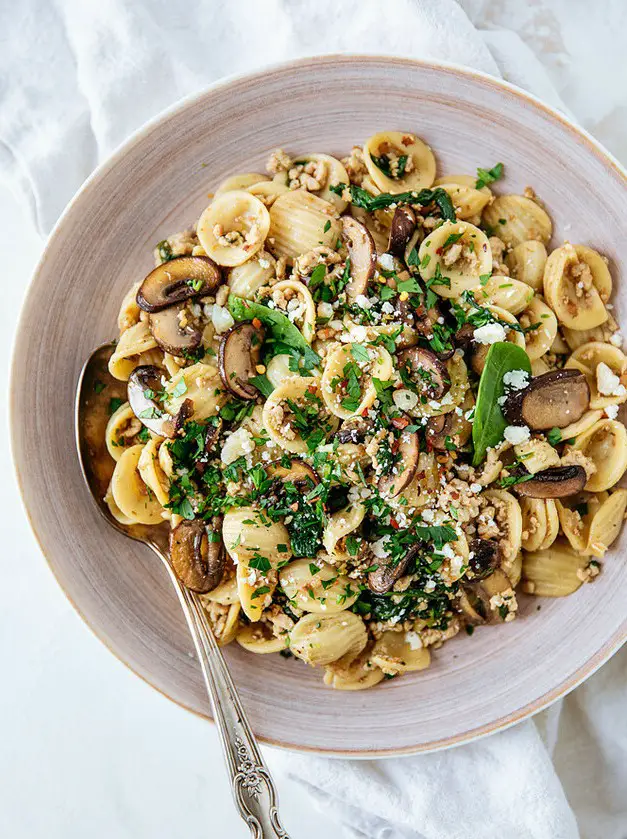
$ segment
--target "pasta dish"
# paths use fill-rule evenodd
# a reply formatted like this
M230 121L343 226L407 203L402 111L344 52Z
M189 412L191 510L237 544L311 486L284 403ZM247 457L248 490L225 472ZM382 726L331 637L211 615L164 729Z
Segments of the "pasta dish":
M292 157L279 149L268 159L267 174L239 173L222 182L194 227L168 236L155 248L155 268L131 287L120 308L118 341L108 366L113 378L128 383L128 400L111 399L105 444L116 465L105 500L118 522L168 528L172 567L184 584L200 594L218 641L258 653L281 653L322 669L326 685L354 691L430 665L431 652L460 632L516 619L521 595L558 597L571 594L600 574L603 556L619 534L627 506L627 491L616 487L627 467L627 432L617 415L627 396L627 361L610 300L613 282L607 259L586 244L565 243L547 250L553 234L551 217L530 186L521 195L494 191L505 174L502 162L473 174L438 174L434 152L414 134L386 130L371 137L342 160L322 152Z

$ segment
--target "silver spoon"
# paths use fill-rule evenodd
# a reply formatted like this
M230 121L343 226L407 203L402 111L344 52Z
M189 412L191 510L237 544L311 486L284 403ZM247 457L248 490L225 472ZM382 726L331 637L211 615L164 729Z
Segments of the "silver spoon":
M168 548L168 526L123 525L113 517L104 499L114 466L105 446L105 429L109 414L110 399L117 398L126 401L126 384L116 380L108 373L108 362L115 345L110 343L98 347L87 360L80 375L76 397L76 442L83 475L98 508L110 525L127 536L148 545L162 561L167 570L184 612L202 670L214 718L217 725L238 812L248 825L254 839L290 839L279 820L277 792L269 771L261 755L256 738L251 728L199 597L179 582L170 564Z

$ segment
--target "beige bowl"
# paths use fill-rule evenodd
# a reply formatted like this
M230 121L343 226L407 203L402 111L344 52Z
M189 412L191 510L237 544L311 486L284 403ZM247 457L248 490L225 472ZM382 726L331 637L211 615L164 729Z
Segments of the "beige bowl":
M382 128L414 131L426 139L437 153L440 173L469 172L505 161L507 177L498 190L518 190L531 183L549 208L556 226L555 243L566 239L591 245L609 256L615 282L625 275L624 221L627 208L625 172L593 141L564 118L526 94L486 76L451 67L376 57L332 57L295 62L223 83L179 105L137 133L87 181L57 225L34 278L24 308L15 350L11 414L14 454L25 503L43 551L66 594L100 639L137 674L175 701L199 714L207 714L207 701L187 629L163 569L151 552L108 529L85 490L74 448L74 396L80 365L95 345L116 335L116 313L124 292L151 267L151 248L167 234L193 222L207 203L207 194L229 173L262 170L269 152L280 145L296 152L324 151L340 155ZM578 684L616 651L626 636L627 565L623 561L627 532L609 555L600 578L567 599L525 601L520 621L455 639L434 654L433 667L362 692L338 692L323 686L320 672L278 656L255 656L231 644L226 654L257 734L266 742L329 754L361 756L399 754L450 746L504 727L535 712ZM619 319L627 319L625 285L614 300Z

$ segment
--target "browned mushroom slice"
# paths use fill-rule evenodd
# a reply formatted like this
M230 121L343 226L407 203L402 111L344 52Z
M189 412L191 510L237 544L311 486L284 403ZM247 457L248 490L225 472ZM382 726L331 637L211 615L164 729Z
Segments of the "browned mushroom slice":
M319 476L311 466L298 458L291 458L289 467L285 466L280 460L268 465L267 471L268 477L280 480L283 484L290 483L305 492L309 491L320 482Z
M182 430L186 421L193 415L194 409L194 405L193 400L186 398L181 405L174 421L174 426L177 433Z
M187 305L183 302L172 306L149 316L149 324L150 330L156 342L163 350L176 356L180 356L197 348L201 344L202 332L192 322L186 322L184 311Z
M429 418L425 427L426 441L431 448L441 451L446 450L448 444L458 447L464 446L468 441L472 432L472 425L468 420L454 412L437 415Z
M464 613L471 623L477 623L486 620L493 622L503 622L507 614L507 610L503 610L493 604L495 596L511 591L512 587L511 582L507 576L502 570L497 568L484 578L464 585L464 591L467 599L465 604L462 598L460 604ZM473 613L481 619L473 621L472 616Z
M364 225L350 216L342 217L342 238L347 249L350 262L350 279L345 290L349 299L354 300L358 295L366 293L368 282L373 276L375 271L377 255L375 243L370 233Z
M513 486L513 490L520 496L525 496L533 498L560 498L573 495L583 490L587 480L586 472L580 465L568 465L548 468L534 474L533 478L518 483Z
M187 588L200 593L206 593L217 587L221 581L224 571L226 559L221 536L221 523L219 517L215 517L210 524L200 519L182 521L170 534L170 556L173 569L181 581Z
M503 412L510 422L526 425L533 430L543 430L555 427L562 428L578 420L589 407L590 391L585 375L579 371L572 369L562 369L548 372L532 379L528 386L509 395L503 407Z
M220 269L208 256L182 256L170 260L153 269L144 280L137 293L136 300L141 309L149 313L155 313L195 296L214 295L222 281Z
M397 353L399 367L417 387L419 391L430 399L438 399L444 395L450 386L450 382L445 364L440 360L434 352L420 347L412 347Z
M419 546L413 546L403 558L395 564L389 563L379 562L377 568L369 572L368 577L368 586L370 590L376 593L383 594L391 591L394 585L409 569L419 549Z
M395 210L390 229L388 248L389 252L398 256L402 256L408 243L412 236L416 228L416 214L410 206L399 206Z
M207 425L205 439L205 444L204 448L206 453L209 454L213 451L218 441L222 429L223 423L221 417L216 417L214 420L215 424L211 424Z
M470 542L469 549L470 556L469 561L469 577L472 579L482 579L493 573L500 564L501 556L499 545L496 541L487 539L475 539Z
M248 321L233 326L222 338L219 349L219 367L221 379L230 392L242 399L250 400L258 397L258 389L248 381L256 375L256 367L260 361L261 348L264 340L264 332L261 327L257 327Z
M377 484L379 492L384 496L390 498L395 497L407 487L413 478L418 465L420 450L419 432L411 432L403 431L399 439L398 456L397 462L393 469L397 471L380 477Z
M334 438L340 443L351 443L358 444L364 442L369 432L372 431L374 424L372 420L362 417L353 417L343 422L341 428L335 433Z
M156 401L156 395L164 389L161 381L163 373L158 367L151 365L143 365L135 368L129 377L127 390L129 404L135 415L151 432L163 437L174 437L176 432L175 425L172 416L165 411Z

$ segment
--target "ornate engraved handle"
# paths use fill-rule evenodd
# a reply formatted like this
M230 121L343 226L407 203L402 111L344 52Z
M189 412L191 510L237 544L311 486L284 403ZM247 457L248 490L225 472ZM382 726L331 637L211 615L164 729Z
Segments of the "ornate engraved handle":
M247 823L254 839L290 839L279 820L277 792L269 771L260 753L256 739L251 729L234 684L198 596L183 587L166 561L171 576L184 611L200 662L230 776L235 803L241 816Z

